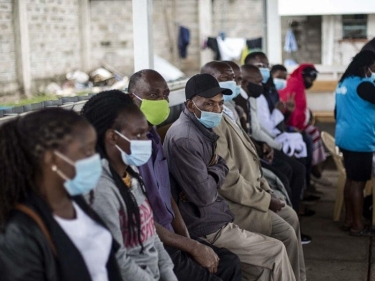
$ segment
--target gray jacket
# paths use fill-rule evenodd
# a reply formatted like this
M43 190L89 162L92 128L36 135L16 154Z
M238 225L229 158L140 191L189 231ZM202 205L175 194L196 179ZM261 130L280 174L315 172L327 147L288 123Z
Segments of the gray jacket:
M228 223L233 221L233 216L229 209L227 202L218 195L218 190L222 185L228 172L228 168L225 163L224 159L216 154L216 144L218 137L213 131L206 128L196 119L196 117L185 108L176 122L171 126L166 135L164 143L164 152L167 159L171 176L171 188L184 220L192 237L202 237L215 232Z
M114 238L121 246L116 255L123 280L133 280L152 281L161 280L166 281L177 280L173 270L174 265L165 249L156 232L151 208L140 186L138 180L132 179L131 190L140 208L141 216L142 242L144 247L143 254L140 253L141 249L139 242L135 241L125 243L125 238L128 232L127 225L126 205L112 177L107 160L103 159L102 162L103 168L103 172L98 184L94 191L94 200L92 207L103 220L110 230ZM136 167L131 167L136 171ZM88 200L88 196L84 197Z

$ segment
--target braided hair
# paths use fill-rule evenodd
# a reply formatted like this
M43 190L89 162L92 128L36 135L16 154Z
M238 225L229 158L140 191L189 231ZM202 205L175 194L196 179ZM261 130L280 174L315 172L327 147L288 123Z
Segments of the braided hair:
M102 158L109 159L105 147L105 138L106 132L110 129L114 129L120 132L122 127L127 121L126 114L139 114L140 110L133 102L129 96L118 90L108 90L100 93L92 97L84 106L81 111L81 114L93 125L97 132L98 140L96 148ZM141 238L141 228L140 211L136 199L129 188L124 182L122 178L114 169L109 162L109 168L116 186L117 187L126 206L128 229L130 234L127 238L129 242L138 240L141 246L141 253L143 253L143 246ZM146 196L146 193L143 181L139 174L133 170L129 165L127 171L131 177L136 178L140 184L143 192ZM119 118L120 114L122 118Z
M63 141L66 136L70 135L76 126L87 123L81 116L74 112L59 108L47 108L12 120L4 124L0 128L0 226L7 220L10 210L19 202L24 200L30 191L34 192L39 195L43 192L37 181L38 177L43 175L41 163L43 156L47 150L59 150L63 151L65 147Z
M353 59L339 81L339 82L343 82L345 78L353 76L363 77L364 75L364 69L369 67L373 64L375 63L375 53L372 51L368 50L364 50L364 51L359 52Z

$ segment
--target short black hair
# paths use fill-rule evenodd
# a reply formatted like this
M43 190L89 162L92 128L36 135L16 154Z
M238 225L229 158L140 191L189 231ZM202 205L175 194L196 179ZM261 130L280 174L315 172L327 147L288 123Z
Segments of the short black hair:
M270 71L271 75L277 71L283 71L287 72L287 71L286 67L280 64L275 64L277 65L273 65Z
M260 72L259 68L253 65L249 64L245 65L247 64L241 66L241 70L247 71L250 72Z
M267 57L266 54L260 51L255 51L257 52L252 52L246 56L245 61L244 59L244 64L247 65L249 61L258 57Z
M137 84L145 74L152 72L156 73L160 75L161 74L152 69L144 69L137 72L136 72L130 77L127 92L129 93L133 93L135 88L137 85Z

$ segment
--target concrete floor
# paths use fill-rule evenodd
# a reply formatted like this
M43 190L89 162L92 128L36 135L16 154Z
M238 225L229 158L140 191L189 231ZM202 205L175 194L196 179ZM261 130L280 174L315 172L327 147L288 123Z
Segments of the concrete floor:
M309 207L317 212L313 217L301 218L302 232L313 237L313 242L304 246L307 276L307 281L375 281L375 270L374 257L372 253L375 253L375 243L372 242L373 238L362 238L352 237L346 232L340 229L342 222L333 222L332 218L333 214L334 201L336 192L336 185L338 174L333 170L325 170L324 175L333 182L333 187L324 187L316 186L318 190L324 193L319 201L314 205Z

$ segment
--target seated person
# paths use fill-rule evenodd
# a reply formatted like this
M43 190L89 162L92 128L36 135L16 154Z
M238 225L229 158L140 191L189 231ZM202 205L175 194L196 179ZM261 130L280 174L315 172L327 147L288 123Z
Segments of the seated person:
M273 137L277 142L282 143L284 153L290 156L294 156L298 158L303 158L307 156L307 149L301 134L297 133L287 133L284 122L285 115L289 116L294 109L294 103L293 99L289 97L285 103L282 101L278 100L278 93L274 83L274 79L270 73L268 66L269 65L267 56L261 52L253 52L246 57L245 61L246 65L253 65L258 67L263 77L263 81L267 81L262 83L263 87L263 93L256 99L257 107L257 118L262 130L263 131ZM277 71L277 74L283 75L283 71ZM275 102L275 97L277 97L277 102Z
M130 78L128 91L134 102L141 110L147 118L150 130L147 136L152 142L152 149L153 153L147 163L139 167L140 174L144 180L147 193L154 215L156 230L167 251L175 265L174 271L179 281L201 280L204 281L241 281L241 273L240 262L237 256L224 248L218 248L202 240L199 241L191 239L188 232L177 205L171 195L168 165L164 155L161 140L154 126L159 124L164 121L168 116L165 112L169 112L168 98L170 91L166 82L162 76L154 70L147 69L134 73Z
M186 100L186 107L178 119L167 132L164 144L164 152L168 162L169 170L172 176L172 191L191 236L204 239L218 247L224 247L238 255L242 265L243 280L267 280L271 279L276 281L285 280L296 280L284 246L281 242L275 239L247 231L233 223L234 216L229 209L228 204L218 193L225 180L228 170L224 160L216 151L218 136L211 130L220 124L223 112L223 95L232 95L232 90L221 88L215 78L208 74L199 74L194 76L187 82L185 90Z
M220 125L212 129L219 137L217 143L217 152L225 161L229 169L229 171L224 182L218 192L228 201L230 209L234 215L234 222L240 227L249 231L260 233L277 239L283 242L287 250L288 254L296 279L302 281L306 280L305 268L300 233L299 221L296 212L277 198L273 193L264 177L263 177L259 158L252 142L247 133L242 130L225 110ZM235 75L229 64L222 62L214 61L208 63L202 67L201 72L213 75L219 82L220 87L224 87L225 83L231 82L235 83ZM226 100L234 95L229 95L223 99Z
M273 167L281 172L285 175L289 175L288 178L290 184L291 190L290 196L292 201L293 208L299 213L300 201L305 184L305 175L306 173L304 165L295 159L286 155L281 151L279 149L272 146L273 142L279 144L268 134L262 130L259 121L257 114L257 105L256 100L263 92L261 71L256 66L250 65L243 65L241 68L243 78L241 87L242 87L241 95L246 95L248 98L247 106L243 109L248 112L250 126L252 129L252 137L258 141L264 141L274 148L274 156L275 160L273 164ZM282 177L278 174L277 174L280 178Z
M271 74L273 84L276 90L279 91L285 88L286 87L287 71L287 70L284 65L279 64L275 64L277 65L273 65L270 71L270 76ZM293 99L293 104L290 104L290 106L294 106L294 101ZM294 110L293 108L292 112Z
M112 90L100 93L92 97L84 106L81 113L94 127L98 136L96 148L102 158L103 172L94 193L95 199L92 203L92 207L101 217L108 226L116 240L121 246L117 254L117 259L123 279L127 280L130 276L132 280L178 280L173 271L174 265L165 249L156 232L152 210L146 196L146 191L142 180L137 171L136 165L142 165L148 161L152 152L151 141L147 139L148 125L146 119L140 110L133 102L129 96L118 90Z
M287 81L287 85L283 90L279 91L280 99L285 101L290 97L290 93L294 93L295 109L291 114L289 119L286 121L287 125L294 127L310 136L313 142L312 148L311 171L313 180L322 185L332 185L328 180L322 178L322 174L320 164L325 161L326 155L322 141L320 137L320 132L318 128L309 123L310 117L310 111L308 111L306 94L305 90L311 88L317 77L318 72L313 64L301 64L290 76ZM308 180L307 184L309 184Z
M60 108L46 108L8 121L0 126L0 161L0 280L5 281L25 280L32 281L50 280L79 281L122 281L116 261L116 253L118 245L111 236L110 232L96 213L86 203L82 195L92 190L98 182L102 169L99 155L95 152L96 134L92 126L83 118L73 111Z

